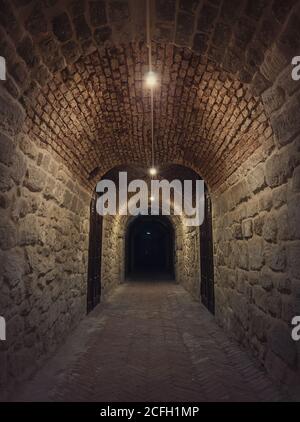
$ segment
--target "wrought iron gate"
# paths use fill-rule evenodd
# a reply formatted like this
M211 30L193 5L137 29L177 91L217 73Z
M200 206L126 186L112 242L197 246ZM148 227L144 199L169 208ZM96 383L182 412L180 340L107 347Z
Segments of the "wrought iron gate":
M100 302L101 290L101 262L102 240L102 233L103 217L98 214L96 210L96 202L97 198L95 193L91 201L90 208L90 222L89 245L88 272L87 300L87 314Z
M200 228L200 254L201 276L201 299L203 304L207 307L210 312L214 313L215 306L214 305L214 275L213 252L212 220L212 212L211 199L209 194L207 190L205 190L205 216L204 221Z

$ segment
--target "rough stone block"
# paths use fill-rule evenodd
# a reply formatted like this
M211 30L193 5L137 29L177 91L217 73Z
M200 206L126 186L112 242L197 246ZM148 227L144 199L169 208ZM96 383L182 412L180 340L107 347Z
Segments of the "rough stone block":
M231 306L233 311L235 315L240 321L244 329L247 329L249 324L249 305L247 299L242 295L235 292L233 292L231 296Z
M275 218L272 214L267 214L265 217L264 221L263 232L263 236L266 241L271 242L276 242L277 236L277 222Z
M298 167L294 169L292 180L292 188L294 192L300 192L300 166L298 166Z
M273 205L272 198L272 191L270 190L265 190L260 194L258 198L259 210L262 211L269 211L271 210Z
M40 233L42 229L37 222L36 217L33 215L29 215L20 221L19 226L19 242L21 246L23 246L34 245L38 243L39 239L39 233Z
M251 238L253 234L253 231L252 220L251 219L243 221L242 226L243 237L247 239L247 238Z
M252 298L255 305L263 311L267 313L268 311L268 297L270 293L265 291L260 285L254 285L252 289Z
M106 42L110 40L112 35L112 31L111 27L107 26L104 26L106 27L97 28L94 33L94 38L98 46L102 47L105 43Z
M287 60L283 53L281 51L276 44L274 44L272 49L271 50L267 50L264 57L264 61L261 66L261 71L263 76L268 80L272 82L274 81L287 64Z
M0 134L0 161L6 165L8 165L12 164L13 160L14 150L15 152L15 146L13 140L5 135L1 133Z
M269 294L267 298L268 310L271 316L277 318L281 318L282 299L280 294L276 294L272 293L274 294Z
M24 186L26 186L30 191L34 192L38 192L42 191L46 182L46 174L40 169L31 165L30 165L27 170L26 177L24 181Z
M249 186L252 192L255 193L259 191L264 187L265 187L265 175L264 164L262 163L255 167L255 168L249 175L248 180Z
M285 206L280 209L277 215L278 229L278 240L280 241L285 240L289 240L291 239L290 228L290 223L289 221L287 207Z
M66 208L70 209L72 203L73 197L70 191L69 190L65 190L63 200L63 206Z
M271 87L263 93L262 98L267 114L270 115L281 107L284 102L285 98L284 90L282 88L278 87Z
M241 224L234 224L232 227L233 237L236 239L242 239L243 235L242 232L242 228Z
M272 195L273 205L275 209L279 209L281 207L286 203L287 199L287 186L286 184L275 188L272 191Z
M292 65L288 65L280 75L278 79L278 86L282 87L284 91L285 91L287 95L291 95L299 88L299 84L298 81L296 81L291 77L292 73L293 67Z
M0 191L4 192L8 191L12 188L13 184L13 182L11 176L11 169L4 165L5 164L0 163Z
M292 141L295 135L300 132L300 127L299 123L300 119L300 99L299 95L293 97L285 106L281 113L278 115L271 117L271 124L275 134L277 140L280 145L285 145Z
M285 270L287 261L286 256L286 248L283 246L276 245L272 244L273 245L269 244L265 246L265 252L266 262L269 267L274 271L278 271L281 272Z
M250 328L251 334L256 336L259 340L264 342L266 339L268 328L269 323L269 319L267 315L262 311L260 310L255 306L251 306L250 311L250 316L249 320L250 324Z
M236 261L238 267L245 270L248 270L249 266L249 260L248 247L247 242L238 242L237 247L236 245L237 257Z
M288 325L280 321L275 321L272 326L268 334L268 341L273 352L289 365L294 367L296 360L297 355L296 348L296 343L292 340L291 335L290 329L289 329Z
M294 316L297 315L297 311L295 308L294 300L289 297L282 297L281 310L281 316L282 320L290 324Z
M62 53L65 58L67 63L70 64L72 64L76 62L79 58L81 54L80 51L78 44L73 41L68 41L68 42L64 44L61 48Z
M71 23L67 14L68 13L63 13L59 15L54 17L52 21L53 29L54 34L55 34L59 41L64 42L71 39L73 35L72 26L71 28Z
M75 17L73 21L77 37L79 41L82 41L88 39L91 35L91 31L83 15L82 15Z
M263 92L269 88L271 84L260 72L256 72L256 73L251 83L251 91L255 97L256 97L260 96Z
M36 4L31 13L28 17L25 23L26 28L32 35L37 36L41 34L46 33L48 29L48 22L43 13L43 11L39 4Z
M287 180L292 174L294 169L295 161L295 157L290 149L285 149L277 153L273 154L266 162L266 180L267 184L271 187L275 187L280 185L287 181Z
M9 219L1 217L0 222L0 248L4 250L10 249L16 246L18 238L17 233L16 227L15 226Z
M17 185L21 184L25 176L26 171L27 167L27 164L24 156L23 153L18 150L14 153L13 162L11 169L11 174L12 178L15 182Z
M241 202L246 201L249 197L249 188L248 184L246 180L242 180L236 184L231 188L230 192L232 203L231 209L236 206L240 204Z
M292 276L296 278L300 279L300 258L299 260L300 252L300 244L298 241L296 244L292 244L288 246L288 268Z
M264 244L263 239L262 239L258 237L254 237L248 241L249 259L249 265L251 270L259 270L263 267L264 261Z
M300 194L295 194L297 195L292 195L288 200L287 206L288 210L289 231L292 239L300 239L300 211L299 213L300 207Z
M9 135L16 135L21 131L22 127L25 117L25 113L21 106L7 94L0 90L0 128Z
M255 217L253 221L253 225L254 233L260 236L262 235L264 222L265 216L260 214L259 216Z

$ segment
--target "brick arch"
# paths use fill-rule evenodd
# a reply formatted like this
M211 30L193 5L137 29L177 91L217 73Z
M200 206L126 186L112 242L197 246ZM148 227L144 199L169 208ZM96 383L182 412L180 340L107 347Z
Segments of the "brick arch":
M8 61L7 91L25 108L26 122L24 129L33 140L55 151L84 184L89 184L89 175L95 168L106 169L121 161L129 161L148 165L150 160L149 129L149 97L143 89L142 79L147 67L147 48L145 42L145 14L143 2L133 0L89 2L82 1L58 2L54 0L41 2L3 2L5 12L0 15L2 45ZM287 62L289 55L295 48L294 36L299 18L299 3L295 0L285 2L266 0L257 2L247 1L152 1L153 58L155 67L161 77L161 85L156 96L157 161L188 162L201 173L213 190L218 190L248 157L273 135L268 119L275 106L271 91L261 98L261 94L270 87ZM271 124L278 130L275 120Z
M300 236L299 130L300 108L299 83L291 79L291 57L300 54L300 0L153 0L153 56L155 68L162 77L156 103L156 163L183 163L197 171L207 182L213 194L216 313L216 319L253 353L274 377L285 383L299 381L299 353L290 339L290 309L298 309ZM5 307L3 311L11 316L16 309L15 294L21 306L28 303L30 330L26 331L17 314L16 322L22 331L11 340L2 390L6 392L16 379L24 379L28 369L41 362L42 354L49 355L85 312L86 266L90 193L95 184L89 175L98 167L100 175L118 164L126 162L148 166L150 157L148 138L149 95L142 89L142 77L147 68L147 49L145 43L143 2L139 0L60 1L54 0L1 0L0 5L0 54L7 59L7 82L0 81L0 156L1 256L10 291L4 291ZM183 269L190 275L186 288L193 293L199 278L190 276L198 261L193 236L187 232L183 259L193 258ZM40 322L51 303L51 328ZM89 7L104 7L104 15L94 9L92 16ZM30 350L25 346L34 340L39 346ZM118 224L110 240L117 242ZM114 247L110 242L106 249L108 255ZM66 306L56 305L62 296ZM8 374L13 374L7 385Z
M34 101L28 106L26 119L28 134L54 149L81 178L87 179L94 168L113 166L119 161L127 161L148 166L151 160L150 127L150 103L149 92L142 87L142 75L146 70L147 52L144 44L131 44L129 48L120 48L106 51L107 56L112 55L109 61L110 67L115 59L121 61L120 57L126 58L124 81L120 71L110 72L110 76L104 76L107 68L103 68L104 58L97 52L87 57L90 61L100 63L99 74L94 73L95 63L89 67L81 61L75 63L72 73L69 68L63 72L65 79L61 80L56 77L42 90ZM247 157L271 134L261 101L250 94L249 89L239 82L233 80L228 73L216 70L215 66L208 62L203 64L201 59L187 50L160 44L157 48L158 55L162 53L164 64L160 71L162 82L155 95L155 142L156 162L173 161L189 162L202 173L212 187L219 186L240 164L243 159ZM228 167L225 160L229 154L233 157ZM136 67L127 65L131 59L136 61ZM172 64L168 64L168 59L172 59ZM145 65L138 65L139 60Z

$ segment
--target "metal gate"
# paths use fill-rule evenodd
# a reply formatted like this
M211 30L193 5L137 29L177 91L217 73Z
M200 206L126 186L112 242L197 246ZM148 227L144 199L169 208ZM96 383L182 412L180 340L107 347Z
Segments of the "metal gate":
M98 214L96 210L96 204L97 198L95 193L90 203L90 222L89 245L88 268L87 302L87 314L100 302L101 290L101 262L102 240L102 233L103 217Z
M215 307L214 300L214 275L213 252L212 220L212 212L211 199L209 194L207 190L205 190L205 216L204 221L200 228L200 254L201 276L201 299L203 304L207 307L210 312L214 314Z

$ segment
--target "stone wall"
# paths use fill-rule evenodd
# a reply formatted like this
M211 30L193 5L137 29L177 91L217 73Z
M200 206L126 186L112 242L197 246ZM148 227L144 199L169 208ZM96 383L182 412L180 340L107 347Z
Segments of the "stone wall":
M124 227L121 226L121 220L124 220L119 216L105 216L103 220L102 245L101 279L102 298L106 296L113 288L124 281L125 257L125 234Z
M291 79L291 66L282 69L271 88L263 89L264 103L274 130L258 149L227 182L230 186L223 194L214 194L214 239L216 295L216 316L219 322L231 332L241 343L250 348L275 379L288 384L298 383L300 372L300 344L291 340L291 320L293 316L300 315L300 239L300 136L299 112L300 108L299 85Z
M180 270L179 269L180 274L178 280L183 286L186 290L190 292L195 299L199 300L200 294L200 283L201 279L200 274L200 245L199 228L195 227L190 227L182 225L181 246L182 247L181 254L181 265L179 266Z
M0 123L0 259L1 263L0 282L0 314L6 318L7 326L7 341L0 343L0 390L3 394L13 387L14 383L26 378L63 342L65 337L76 324L86 313L87 264L90 193L75 182L72 176L59 159L33 143L24 131L20 131L19 117L23 110L5 96L6 103L0 105L1 118Z

